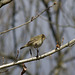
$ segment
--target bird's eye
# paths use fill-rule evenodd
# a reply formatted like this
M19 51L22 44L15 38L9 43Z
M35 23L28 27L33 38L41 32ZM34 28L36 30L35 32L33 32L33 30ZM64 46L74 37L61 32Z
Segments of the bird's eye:
M44 34L42 34L42 38L45 38Z

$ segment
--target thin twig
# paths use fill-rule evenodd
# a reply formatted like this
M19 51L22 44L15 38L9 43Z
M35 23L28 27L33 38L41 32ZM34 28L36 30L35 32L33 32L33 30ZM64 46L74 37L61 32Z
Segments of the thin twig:
M37 18L47 10L53 6L54 5L56 4L54 2L52 6L50 6L37 15L36 16L31 18L30 20L23 24L16 27L14 27L10 29L6 30L2 32L0 32L0 35L6 33L10 31L21 27L30 23Z
M0 0L0 8L5 5L11 2L12 1L14 0Z

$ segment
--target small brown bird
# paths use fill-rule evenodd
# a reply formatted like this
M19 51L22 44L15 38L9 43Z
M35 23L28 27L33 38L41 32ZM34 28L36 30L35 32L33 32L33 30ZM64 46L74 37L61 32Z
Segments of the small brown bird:
M21 49L25 48L26 47L33 47L38 49L42 44L43 42L46 38L44 34L42 34L31 38L29 42L20 48Z

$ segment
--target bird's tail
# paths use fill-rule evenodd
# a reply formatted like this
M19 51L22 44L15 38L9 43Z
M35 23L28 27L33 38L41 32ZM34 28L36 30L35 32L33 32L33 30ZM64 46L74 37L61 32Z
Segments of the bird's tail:
M26 45L25 45L21 47L20 50L28 46Z

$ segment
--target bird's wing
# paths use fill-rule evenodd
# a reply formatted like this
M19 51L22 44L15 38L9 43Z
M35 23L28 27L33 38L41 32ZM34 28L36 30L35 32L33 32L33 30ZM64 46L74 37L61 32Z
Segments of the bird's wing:
M36 41L38 41L38 39L34 37L33 38L32 37L28 43L26 44L31 45Z

